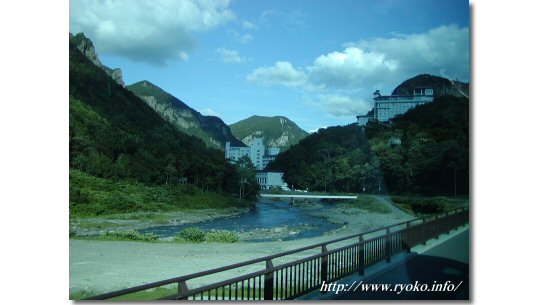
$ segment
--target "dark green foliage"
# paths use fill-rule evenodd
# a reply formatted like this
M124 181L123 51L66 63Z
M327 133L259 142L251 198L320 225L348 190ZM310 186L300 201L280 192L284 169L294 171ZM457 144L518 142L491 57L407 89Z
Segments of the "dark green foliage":
M392 95L413 95L413 89L417 87L430 87L434 89L434 96L444 96L448 95L457 96L462 96L461 92L465 93L468 97L469 91L469 84L456 81L453 83L449 80L445 78L432 75L425 74L421 74L407 80L398 86L393 90Z
M187 228L182 230L181 232L176 235L175 239L178 240L182 240L190 242L198 242L196 243L204 242L206 238L206 232L196 227L190 227L192 228Z
M423 105L393 119L391 125L386 125L373 122L368 124L366 128L366 133L373 151L378 158L389 192L399 194L442 195L455 195L468 194L469 190L469 103L467 99L449 96L435 98L434 102ZM389 141L391 137L397 137L401 139L401 145L390 145Z
M390 200L399 205L409 206L415 214L435 214L443 212L446 208L448 204L447 199L443 197L423 198L413 197L391 196Z
M152 233L147 233L143 234L135 231L108 231L103 234L103 238L104 237L108 239L122 240L137 241L142 241L146 242L151 241L156 241L159 237L156 235Z
M260 190L260 186L257 182L255 175L256 174L256 170L250 158L246 156L243 156L237 161L235 165L243 182L241 185L241 197L250 200L255 200Z
M238 235L234 232L221 230L206 232L199 228L195 227L191 227L184 229L175 236L173 240L181 242L183 241L188 242L199 243L203 242L216 243L235 243L239 241Z
M308 189L312 191L336 192L362 192L363 187L368 193L378 189L380 176L377 163L370 151L363 134L355 123L345 126L330 127L326 129L322 129L300 141L298 145L293 146L288 150L282 153L269 165L270 169L283 171L287 184L297 189Z
M354 124L327 128L309 136L277 157L275 161L269 165L270 169L283 171L286 182L296 188L323 191L357 192L378 193L432 195L460 195L469 193L469 103L467 99L450 96L436 97L434 102L423 105L393 119L391 123L369 122L365 129ZM399 139L401 143L395 144L390 139Z
M239 239L238 235L234 232L226 231L222 230L218 230L216 231L212 231L207 233L206 237L206 241L210 243L212 242L217 243L235 243L239 241Z
M201 140L178 131L170 124L166 122L152 109L139 98L112 80L104 71L93 64L78 50L74 44L70 43L70 93L70 125L69 134L70 146L69 157L70 167L93 176L110 179L106 182L124 180L142 183L149 186L164 185L171 189L179 184L180 178L186 178L186 182L205 192L212 191L228 193L237 193L240 179L239 173L234 166L225 161L222 151L206 148ZM145 203L118 195L115 202L102 206L102 210L90 210L90 214L110 213L106 209L112 208L116 211L134 211L140 209ZM72 202L83 204L88 202L87 194L73 186L70 192Z
M144 211L148 212L193 209L239 207L243 208L250 207L250 203L245 200L241 201L225 193L205 192L193 185L176 185L172 187L164 185L149 186L139 182L99 178L89 175L77 170L70 169L70 215L75 217L125 213Z

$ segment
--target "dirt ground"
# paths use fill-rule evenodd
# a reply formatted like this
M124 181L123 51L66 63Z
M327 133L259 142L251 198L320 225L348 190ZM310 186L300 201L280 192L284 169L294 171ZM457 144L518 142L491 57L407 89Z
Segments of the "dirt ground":
M244 242L227 244L219 243L202 243L198 244L161 242L155 243L70 239L70 295L85 292L91 294L98 294L151 282L193 273L310 245L316 243L405 221L414 218L394 208L387 214L371 213L357 208L343 207L330 208L330 215L322 215L329 221L347 224L338 229L320 237L295 240L252 243ZM266 265L258 264L221 273L215 275L192 280L187 283L191 288L210 283L227 278L263 269ZM278 264L318 253L320 248L290 255L272 262ZM190 215L186 219L194 221L201 216L215 215L213 212L197 212L197 216ZM123 226L137 226L135 221ZM338 247L341 243L328 248ZM380 200L380 204L386 204Z

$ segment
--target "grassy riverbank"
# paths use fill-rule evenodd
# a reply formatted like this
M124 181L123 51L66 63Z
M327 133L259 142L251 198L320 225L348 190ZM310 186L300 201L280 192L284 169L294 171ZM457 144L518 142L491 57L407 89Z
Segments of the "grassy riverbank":
M400 196L391 196L390 199L397 207L411 215L420 216L440 213L469 205L469 198L451 198L442 196L432 197L422 197Z
M244 200L240 201L228 194L213 192L206 192L193 185L175 185L171 187L159 185L146 185L138 182L107 179L94 177L77 170L70 169L70 217L83 217L142 212L159 212L201 209L246 208L251 206L251 202Z
M340 202L338 205L342 207L347 207L358 208L371 213L384 214L388 214L392 211L389 208L379 202L375 196L367 195L358 195L356 200L352 201L348 200Z

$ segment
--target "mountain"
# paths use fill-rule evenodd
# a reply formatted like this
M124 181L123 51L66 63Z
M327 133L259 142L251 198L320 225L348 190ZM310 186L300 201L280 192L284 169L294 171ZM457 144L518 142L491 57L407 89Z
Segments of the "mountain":
M434 96L445 96L450 95L458 97L468 97L469 93L469 83L466 83L458 81L454 81L444 78L436 76L425 74L421 74L407 80L403 82L399 85L393 90L392 95L413 95L413 89L416 87L432 87L434 90Z
M232 133L244 143L250 145L255 137L259 137L263 138L265 145L268 146L278 147L284 150L297 143L302 139L306 137L309 133L301 129L293 122L287 118L282 116L268 117L254 115L246 119L230 125Z
M230 141L233 146L245 146L243 143L233 136L229 126L224 123L220 118L213 116L205 116L190 107L180 100L148 81L144 80L128 86L126 88L138 96L147 104L152 108L163 118L179 130L187 134L195 136L201 139L210 147L222 149L224 148L226 141Z
M102 64L96 54L94 46L91 40L85 37L84 33L78 33L77 35L69 34L70 39L70 43L74 44L93 64L102 69L115 81L122 86L125 86L124 82L122 78L122 72L120 68L112 69Z
M240 179L239 173L235 167L224 160L222 152L216 149L210 149L199 139L179 131L171 124L162 119L154 110L138 97L112 79L110 75L81 52L76 39L71 39L69 45L69 166L72 170L106 180L99 187L99 192L114 192L111 185L107 186L106 181L126 181L130 183L142 183L149 186L158 185L168 186L182 178L191 187L203 190L229 194L236 192ZM147 197L128 199L119 196L113 197L115 201L108 203L116 208L127 205L136 210L138 204L151 204L158 201L160 194L153 194ZM84 187L70 184L70 188ZM86 204L84 200L78 206ZM73 194L79 194L74 189Z

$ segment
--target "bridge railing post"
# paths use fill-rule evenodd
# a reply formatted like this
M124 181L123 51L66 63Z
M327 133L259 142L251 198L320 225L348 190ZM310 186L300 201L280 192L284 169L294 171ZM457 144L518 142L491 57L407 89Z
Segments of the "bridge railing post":
M364 238L362 234L359 237L359 274L360 276L364 276L365 262L364 240Z
M421 244L426 245L426 242L428 234L427 235L428 227L427 229L425 222L426 224L426 217L425 217L421 219L423 220L423 222L422 231L421 229L422 233L421 239L423 239L423 243Z
M189 290L187 285L186 282L187 281L179 281L178 283L177 281L178 287L178 295L181 296L185 297L188 293Z
M273 300L273 296L274 276L274 271L272 271L265 274L264 285L264 300ZM274 267L272 262L270 259L266 261L266 269L270 269Z
M410 253L411 248L409 234L410 236L410 222L409 220L406 224L406 230L404 236L404 241L405 245L406 253Z
M328 278L328 257L327 255L323 255L322 257L321 264L321 282L327 282ZM322 254L326 254L328 252L327 249L326 245L323 245L322 248Z
M385 241L385 255L386 261L388 264L391 260L391 240L390 242L391 237L390 232L390 228L386 228Z
M439 226L439 219L437 214L435 214L434 217L433 226L434 224L435 239L439 239L440 235Z

